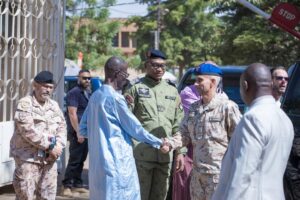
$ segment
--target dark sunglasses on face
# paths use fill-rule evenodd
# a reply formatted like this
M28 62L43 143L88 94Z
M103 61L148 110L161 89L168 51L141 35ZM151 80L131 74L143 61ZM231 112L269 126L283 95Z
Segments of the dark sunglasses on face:
M166 65L165 64L150 62L152 63L150 63L152 68L155 69L161 68L164 69L166 68Z
M80 77L84 80L89 80L90 82L91 78L92 77Z
M279 76L275 76L273 77L277 80L283 80L288 81L290 79L287 77Z

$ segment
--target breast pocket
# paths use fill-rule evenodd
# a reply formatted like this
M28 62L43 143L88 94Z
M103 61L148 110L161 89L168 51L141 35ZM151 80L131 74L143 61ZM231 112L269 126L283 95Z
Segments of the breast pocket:
M223 130L224 128L222 123L223 121L223 116L221 115L217 115L209 117L209 128L208 133L209 132L211 137L221 139L224 137L223 134L224 131Z

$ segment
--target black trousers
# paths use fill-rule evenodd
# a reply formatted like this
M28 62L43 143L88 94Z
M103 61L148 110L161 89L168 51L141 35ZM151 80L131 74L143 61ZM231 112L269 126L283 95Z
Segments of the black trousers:
M86 160L88 152L88 143L87 139L82 143L77 143L77 138L75 134L73 134L73 137L70 137L70 145L69 150L70 154L68 164L65 173L65 178L63 181L63 185L66 187L82 187L82 180L81 176L83 169L85 159Z

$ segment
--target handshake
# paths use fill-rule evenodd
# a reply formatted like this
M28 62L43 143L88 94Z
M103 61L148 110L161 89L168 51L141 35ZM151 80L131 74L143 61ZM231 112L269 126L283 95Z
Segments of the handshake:
M174 136L166 138L162 138L162 144L160 148L161 152L163 153L167 153L171 151L172 149L176 149L182 147L182 138L180 134L175 134Z

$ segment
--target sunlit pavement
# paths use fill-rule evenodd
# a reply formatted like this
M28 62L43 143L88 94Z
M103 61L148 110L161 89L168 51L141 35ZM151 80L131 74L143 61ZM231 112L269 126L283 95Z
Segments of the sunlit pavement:
M0 187L0 200L15 200L15 195L14 190L12 185L6 185L8 186ZM88 200L89 198L88 194L83 194L85 193L78 194L77 192L77 195L71 198L69 197L64 197L59 194L62 188L62 187L60 184L58 187L58 194L56 198L56 200ZM88 184L88 159L87 159L84 165L83 173L82 176L84 184Z

